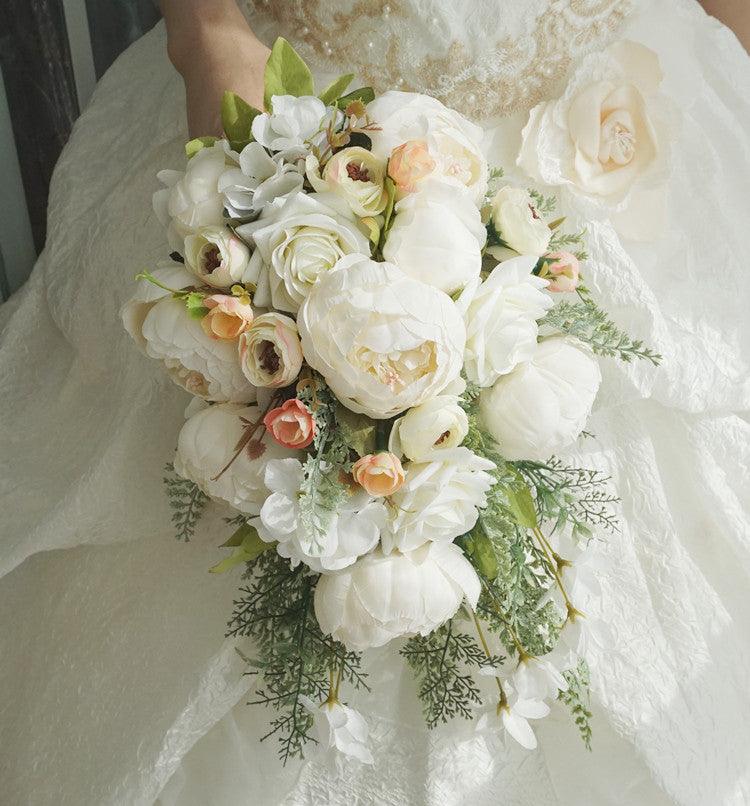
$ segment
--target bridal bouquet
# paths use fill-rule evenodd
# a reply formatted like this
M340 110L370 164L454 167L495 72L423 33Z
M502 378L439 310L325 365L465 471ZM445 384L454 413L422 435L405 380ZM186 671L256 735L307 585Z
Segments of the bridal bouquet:
M253 698L274 710L269 733L279 738L281 758L300 755L308 739L371 762L366 720L345 702L352 688L369 689L362 652L389 643L413 672L428 725L477 716L477 729L504 731L528 749L537 745L529 720L543 718L557 699L569 705L586 744L590 739L584 654L588 642L602 640L602 627L587 609L597 591L593 527L614 527L613 496L601 474L553 458L582 435L602 377L595 355L658 360L658 356L621 332L594 302L583 282L584 232L566 233L553 199L506 182L501 170L488 168L480 147L482 130L429 96L364 88L345 94L353 76L343 76L316 96L309 69L285 40L276 41L265 73L265 112L227 92L222 103L224 138L205 137L188 142L185 171L162 171L153 204L173 249L170 260L141 275L139 290L122 312L127 329L146 354L160 362L173 381L193 395L166 482L179 537L188 540L208 499L230 505L234 530L214 574L240 566L243 580L227 635L250 636L249 673L259 675Z

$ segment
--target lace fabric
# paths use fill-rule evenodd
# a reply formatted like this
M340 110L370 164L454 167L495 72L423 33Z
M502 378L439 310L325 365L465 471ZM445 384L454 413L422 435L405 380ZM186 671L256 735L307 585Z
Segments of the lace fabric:
M578 55L607 43L632 7L630 0L473 0L463 4L448 0L339 0L246 0L245 6L251 23L269 40L280 34L286 36L310 63L324 71L354 71L360 80L380 91L391 88L426 93L478 120L528 109L548 97Z

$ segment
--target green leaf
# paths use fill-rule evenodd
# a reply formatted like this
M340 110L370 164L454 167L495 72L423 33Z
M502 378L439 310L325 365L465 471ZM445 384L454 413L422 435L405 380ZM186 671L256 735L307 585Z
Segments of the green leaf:
M384 234L388 232L390 228L395 202L396 188L395 184L391 178L387 176L384 182L384 188L387 194L387 203L383 213L384 219L384 224L382 230Z
M522 480L519 485L506 488L509 509L519 525L531 529L538 528L538 523L534 501L530 489Z
M491 540L486 533L480 529L475 529L463 539L463 548L469 556L473 564L481 574L491 582L497 578L498 572L498 563L496 554Z
M199 292L190 292L184 296L184 300L189 314L192 318L201 319L209 312L208 308L204 306L204 295Z
M377 246L380 240L381 232L377 218L367 216L361 219L361 222L368 230L369 241L375 246Z
M354 74L345 74L333 81L319 96L320 100L327 106L333 104L347 88L354 78Z
M314 85L312 75L310 70L304 61L285 38L279 37L274 43L271 53L266 65L264 77L264 104L267 110L271 111L271 100L274 95L310 96L314 94Z
M364 415L354 413L339 403L336 408L336 424L340 428L343 441L354 450L361 457L374 452L376 445L376 426L374 422Z
M374 90L370 87L362 87L351 92L346 95L339 97L336 102L336 106L343 110L351 101L359 100L363 103L366 104L374 100L375 96Z
M257 115L262 114L259 110L249 104L233 92L228 91L222 96L221 113L222 125L232 148L237 151L241 151L248 143L253 141L252 128L252 122Z
M228 557L209 569L210 573L221 574L240 564L250 562L254 560L274 544L263 541L258 534L256 529L248 524L243 524L224 545L229 546L236 546L236 550ZM240 543L235 542L241 538Z
M218 138L212 136L196 137L185 144L185 149L186 155L188 159L192 158L196 154L205 147L211 147L217 142Z

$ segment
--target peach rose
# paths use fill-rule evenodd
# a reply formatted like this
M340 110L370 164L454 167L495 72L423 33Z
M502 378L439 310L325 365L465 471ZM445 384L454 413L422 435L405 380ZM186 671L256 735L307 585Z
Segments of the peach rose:
M547 290L554 292L573 292L578 285L580 268L578 260L574 254L566 251L556 251L545 254L539 277L550 280Z
M352 467L352 474L356 482L372 496L389 496L396 492L403 484L405 476L400 460L397 456L389 452L382 452L375 454L369 454L360 458Z
M286 401L283 405L268 412L263 421L269 433L276 442L284 447L292 449L302 449L308 447L313 441L316 431L314 419L311 413L299 399L294 398Z
M248 329L252 323L254 314L250 305L237 297L228 295L216 294L205 298L203 305L210 310L201 320L201 325L205 333L210 337L216 339L233 340Z
M436 164L429 152L428 145L425 140L410 140L396 147L391 155L388 165L388 173L401 193L415 192L417 182L425 178L435 170Z

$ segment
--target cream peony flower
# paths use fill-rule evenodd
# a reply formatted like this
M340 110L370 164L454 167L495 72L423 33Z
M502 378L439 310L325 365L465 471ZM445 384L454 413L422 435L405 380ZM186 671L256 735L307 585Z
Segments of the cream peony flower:
M417 634L426 635L454 616L464 600L475 609L481 588L479 577L456 544L431 542L412 552L384 555L380 549L375 549L344 570L321 577L317 583L314 601L315 613L322 631L345 644L349 650L362 650L383 645L397 637Z
M409 141L420 140L426 143L428 154L435 165L429 175L422 171L420 179L425 176L440 177L467 188L476 206L480 205L486 192L488 168L480 146L484 131L454 110L446 107L436 99L422 94L388 91L378 97L367 106L367 113L380 129L368 132L372 142L372 153L385 159L399 146Z
M464 308L467 333L464 367L467 379L483 387L491 386L500 376L509 372L519 363L530 360L537 346L538 327L537 322L552 306L552 299L542 292L548 282L532 274L537 261L535 257L519 256L499 264L472 294L467 292L467 298L460 300L460 306Z
M337 199L330 194L299 194L291 198L265 219L238 228L238 233L244 237L251 237L264 264L254 298L255 305L296 313L312 288L324 274L330 271L343 256L350 254L370 255L370 244L350 216L341 214L340 209L328 203Z
M392 515L382 541L385 552L396 548L404 552L415 549L428 541L449 542L471 530L477 521L479 509L487 505L486 495L495 480L489 473L495 466L491 461L478 456L464 446L448 451L431 461L407 463L405 483L391 498Z
M509 374L502 377L490 388L483 391L480 397L480 415L488 431L498 442L503 455L510 460L526 459L544 461L576 440L583 429L590 413L601 379L599 365L591 353L581 343L562 337L553 337L540 343L530 361L519 365Z
M361 147L349 147L336 152L326 163L321 177L318 159L310 154L306 160L306 175L314 189L319 192L331 192L343 199L354 214L363 217L374 216L384 211L388 199L384 186L386 164L384 160L375 156L369 151Z
M275 312L269 312L255 318L251 326L239 338L239 353L242 372L256 387L279 388L290 385L298 377L303 361L303 356L296 323L291 318Z
M328 111L324 103L319 98L312 96L297 97L287 95L272 97L272 109L270 113L263 113L255 117L252 124L252 133L256 142L271 151L297 155L306 151L308 146L325 127Z
M191 317L183 301L165 295L146 314L141 329L147 356L161 360L173 381L191 393L208 401L252 402L256 397L256 389L243 375L235 342L213 339L204 332L200 320Z
M264 541L277 543L276 548L280 556L291 559L293 566L302 563L321 574L350 566L360 556L372 550L377 544L386 519L385 504L374 500L364 492L354 494L336 509L322 537L306 528L300 514L300 491L304 476L302 464L295 457L281 460L271 460L266 465L264 479L270 494L263 504L258 518L251 521Z
M411 409L393 424L389 442L389 449L396 455L404 455L412 461L422 461L439 458L440 454L460 446L468 432L468 418L466 412L461 408L455 395L441 394Z
M494 227L501 239L512 249L520 254L542 256L547 250L552 233L549 227L533 206L533 199L525 189L505 185L496 193L491 203L491 214Z
M196 232L187 236L184 243L184 255L186 267L203 283L218 288L226 288L233 284L250 282L254 279L249 270L250 251L244 242L224 226L212 226L202 228Z
M465 338L465 329L457 308L447 295L408 277L391 264L375 262L360 256L352 255L345 258L314 287L300 310L298 320L304 354L308 364L322 374L336 396L351 410L379 419L391 417L434 396L460 374Z
M181 476L194 482L209 496L227 503L239 511L249 515L257 515L268 495L264 480L265 467L268 462L290 456L293 452L279 446L266 434L248 446L219 478L215 478L234 455L237 444L244 432L242 418L254 423L263 415L258 407L227 404L207 407L190 417L185 423L179 435L174 463L175 471Z
M357 759L364 764L374 764L374 759L367 745L369 729L365 720L359 712L338 702L325 701L317 705L308 697L303 695L299 698L305 708L313 714L319 744L324 748L330 749L334 748L339 752Z
M168 228L169 245L173 250L182 252L185 237L206 226L219 225L223 222L223 197L218 189L219 178L226 169L228 157L224 144L220 141L211 147L203 148L188 161L186 171L162 170L156 176L165 187L155 193L153 197L153 207L159 221Z
M285 198L302 189L304 177L297 165L269 155L264 147L258 142L250 142L239 155L239 167L229 167L221 175L218 182L218 188L224 197L226 209L231 216L238 218L245 218L261 211L276 199Z
M171 296L170 292L144 279L138 279L135 295L123 305L120 313L124 326L142 353L147 354L147 343L143 335L143 326L146 316L158 301ZM166 287L176 290L180 290L192 286L195 281L194 275L186 270L184 264L169 260L163 260L158 263L156 269L152 272L153 276Z
M565 186L575 195L588 199L607 212L619 211L631 206L636 210L643 205L640 190L652 189L660 184L667 142L665 104L658 92L662 74L657 55L646 46L630 41L620 41L601 53L594 53L584 58L572 78L563 96L557 100L540 104L530 112L517 162L522 169L536 180L554 186ZM653 207L643 208L640 225L650 230L648 217L653 215Z
M444 182L434 181L425 184L420 192L408 195L396 205L395 216L383 248L383 257L410 276L450 294L462 289L472 280L479 276L481 269L481 251L486 239L486 230L481 220L480 212L469 196Z

